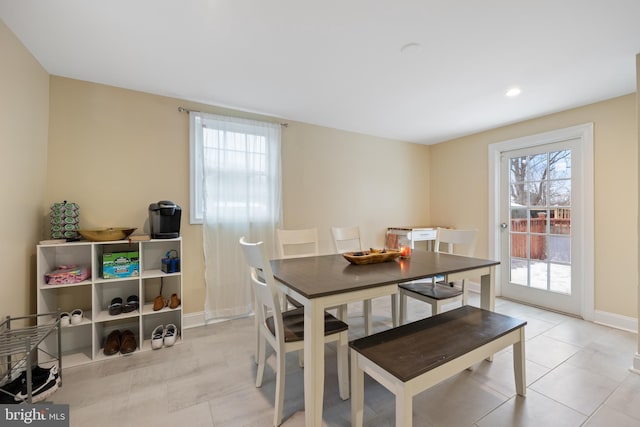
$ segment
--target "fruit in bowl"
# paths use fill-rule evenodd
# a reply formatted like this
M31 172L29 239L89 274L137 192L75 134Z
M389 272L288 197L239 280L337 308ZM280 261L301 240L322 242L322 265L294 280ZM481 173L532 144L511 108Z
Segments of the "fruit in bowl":
M372 254L387 253L386 248L382 249L380 249L370 248L369 253Z
M343 253L343 257L351 263L354 264L367 264L383 262L390 261L394 260L400 256L400 252L391 250L381 249L375 249L371 248L367 251L363 251L349 252Z

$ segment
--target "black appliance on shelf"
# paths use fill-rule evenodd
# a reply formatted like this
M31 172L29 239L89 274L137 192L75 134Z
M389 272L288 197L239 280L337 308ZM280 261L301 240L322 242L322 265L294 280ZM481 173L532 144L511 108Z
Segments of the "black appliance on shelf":
M149 213L149 222L150 234L152 239L168 239L180 237L181 207L170 201L158 201L160 202L150 204L148 209Z

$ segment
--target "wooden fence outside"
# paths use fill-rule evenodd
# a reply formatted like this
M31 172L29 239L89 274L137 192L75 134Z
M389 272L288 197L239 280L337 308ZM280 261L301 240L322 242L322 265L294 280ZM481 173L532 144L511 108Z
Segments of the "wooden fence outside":
M527 234L516 234L518 233L526 233L528 221L530 221L531 245L531 252L528 258L543 260L547 259L547 253L546 228L549 221L549 234L566 235L570 234L570 218L554 218L548 219L544 215L537 218L520 218L511 220L511 231L515 233L511 235L511 257L527 258Z

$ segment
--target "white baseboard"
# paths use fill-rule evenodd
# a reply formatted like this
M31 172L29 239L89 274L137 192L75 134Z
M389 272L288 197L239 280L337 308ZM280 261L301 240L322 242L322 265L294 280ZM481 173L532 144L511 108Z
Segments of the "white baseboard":
M249 314L240 316L233 318L206 320L205 311L200 312L185 314L183 317L184 324L183 325L183 329L188 329L207 325L224 322L235 319L242 318L253 315L254 314Z
M594 310L594 317L593 321L596 323L615 328L627 331L634 333L638 333L638 319L598 310Z
M204 311L194 313L184 314L183 319L184 323L183 325L183 329L187 329L202 326L206 324Z

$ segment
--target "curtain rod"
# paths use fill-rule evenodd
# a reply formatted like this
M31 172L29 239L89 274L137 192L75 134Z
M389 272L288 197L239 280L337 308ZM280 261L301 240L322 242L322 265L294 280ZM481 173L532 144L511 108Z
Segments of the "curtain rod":
M204 113L201 111L197 110L193 110L185 108L181 106L179 106L178 109L179 112L184 113L188 113L192 112L199 113ZM288 123L280 123L281 126L286 128L288 127Z

